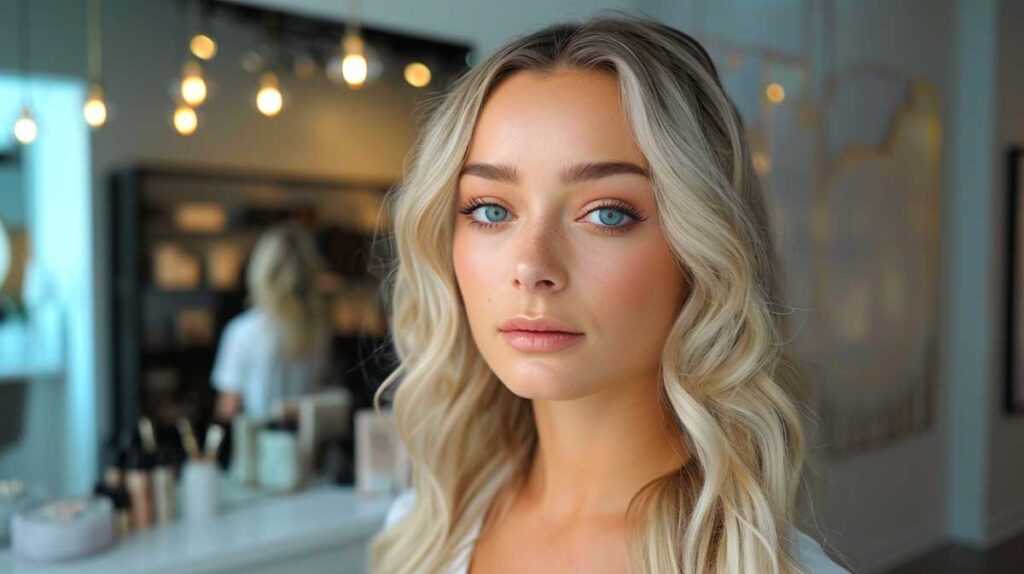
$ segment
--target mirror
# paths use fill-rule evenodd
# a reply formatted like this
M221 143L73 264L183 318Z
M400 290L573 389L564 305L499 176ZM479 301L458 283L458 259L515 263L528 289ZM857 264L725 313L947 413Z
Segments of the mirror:
M24 313L21 301L21 293L27 256L28 216L28 201L23 170L22 154L20 148L11 143L10 147L0 149L0 318Z

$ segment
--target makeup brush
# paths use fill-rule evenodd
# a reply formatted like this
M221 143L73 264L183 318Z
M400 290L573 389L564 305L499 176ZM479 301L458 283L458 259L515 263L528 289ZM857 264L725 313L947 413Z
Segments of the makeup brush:
M224 428L217 424L213 424L207 431L205 439L205 458L209 460L214 460L220 445L224 437Z
M158 449L153 425L150 419L145 416L141 416L138 422L138 427L144 450L149 453L155 453Z
M187 418L182 417L177 420L177 427L183 443L183 446L190 459L197 460L203 456L200 450L191 425Z

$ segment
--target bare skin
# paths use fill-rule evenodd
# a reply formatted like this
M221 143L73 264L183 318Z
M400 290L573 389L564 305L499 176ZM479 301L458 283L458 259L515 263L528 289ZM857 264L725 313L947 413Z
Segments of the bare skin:
M468 214L457 212L453 248L454 268L474 339L487 363L510 391L532 401L539 443L522 489L508 484L495 499L510 499L509 511L499 518L492 507L473 553L469 573L627 572L625 514L629 502L644 484L688 462L689 452L658 398L660 352L686 294L686 281L660 227L650 179L641 173L622 173L566 184L559 177L566 166L596 162L628 162L650 171L627 122L615 77L603 72L562 70L549 74L518 72L500 85L486 102L474 131L466 164L502 164L516 168L517 182L497 181L478 170L461 174L457 204L462 209L475 199L501 207L478 207ZM527 352L511 347L497 327L504 320L517 315L552 317L583 333L579 343L555 352ZM610 204L626 205L641 216L636 219ZM488 228L470 225L470 220L497 224ZM601 229L606 226L621 227L613 234Z

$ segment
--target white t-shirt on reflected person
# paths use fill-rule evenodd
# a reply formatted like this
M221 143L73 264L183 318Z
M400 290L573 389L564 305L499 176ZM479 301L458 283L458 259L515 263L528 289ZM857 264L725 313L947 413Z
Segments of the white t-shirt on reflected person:
M252 308L231 319L222 334L211 378L215 388L221 391L238 392L242 397L242 412L248 416L264 417L272 415L271 409L281 400L288 399L313 392L324 378L329 367L330 337L324 332L321 342L310 356L296 359L284 359L279 351L282 344L280 327L260 308Z
M828 557L819 543L809 536L801 531L794 529L798 553L798 559L805 572L809 574L851 574L848 570L841 567ZM461 546L461 551L450 566L445 574L468 574L468 569L475 543L479 537L482 526L482 519L475 524L467 540ZM388 529L408 513L415 504L415 493L414 489L408 489L398 496L392 503L389 508L385 519L384 530Z

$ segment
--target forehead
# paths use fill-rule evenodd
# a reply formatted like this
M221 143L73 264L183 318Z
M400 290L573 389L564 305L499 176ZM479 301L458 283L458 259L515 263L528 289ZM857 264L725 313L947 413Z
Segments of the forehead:
M585 161L631 161L648 168L647 163L635 140L621 101L617 79L611 72L588 70L562 70L554 72L521 71L507 78L494 89L483 106L474 129L470 144L468 161L512 163L525 171L550 168L556 170L571 163Z

